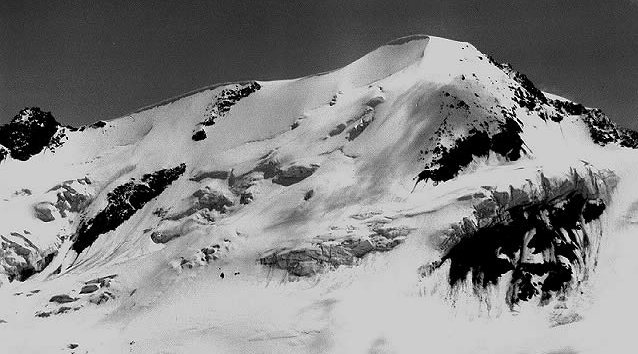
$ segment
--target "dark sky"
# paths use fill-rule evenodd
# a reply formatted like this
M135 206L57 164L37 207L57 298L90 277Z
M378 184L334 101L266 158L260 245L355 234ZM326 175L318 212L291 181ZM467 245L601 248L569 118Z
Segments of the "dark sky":
M245 79L292 78L341 67L392 39L410 34L423 33L469 42L485 53L512 64L516 69L525 73L540 87L591 106L602 107L616 122L638 129L638 0L592 1L585 0L479 1L320 0L304 1L235 0L221 1L65 1L0 0L0 123L6 123L24 106L37 106L50 111L64 124L78 125L102 119L112 119L138 108L212 83Z

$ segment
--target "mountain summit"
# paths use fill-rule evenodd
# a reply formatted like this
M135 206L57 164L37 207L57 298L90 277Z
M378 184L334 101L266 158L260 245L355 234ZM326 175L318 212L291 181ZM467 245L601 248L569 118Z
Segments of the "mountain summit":
M78 348L90 353L137 352L418 352L424 340L441 352L474 352L479 339L489 338L484 352L506 352L512 343L530 346L530 323L545 336L564 346L563 329L582 324L601 295L602 274L612 274L610 241L620 245L636 208L630 199L632 167L638 160L638 133L618 127L600 111L540 90L524 75L484 54L469 44L421 34L392 41L339 70L292 80L235 82L211 86L139 110L121 118L77 128L63 126L38 108L26 109L0 129L0 320L0 336L11 352L52 352ZM473 332L463 343L446 343L444 335L456 330ZM512 330L508 341L492 340L505 326ZM18 339L36 332L38 341L25 343ZM424 333L413 327L422 322L429 331ZM463 321L479 318L477 326Z

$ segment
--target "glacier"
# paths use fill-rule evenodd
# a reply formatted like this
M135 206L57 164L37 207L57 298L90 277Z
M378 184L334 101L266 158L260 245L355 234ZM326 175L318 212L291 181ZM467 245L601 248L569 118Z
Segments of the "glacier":
M417 35L393 40L341 69L296 79L226 83L205 87L113 119L78 128L60 125L38 109L25 109L0 130L0 342L11 353L182 353L186 352L251 353L289 352L344 353L596 353L625 350L632 343L630 322L636 315L632 277L638 267L634 254L638 209L636 176L638 133L617 126L602 111L538 89L526 76L484 54L470 44L432 36Z

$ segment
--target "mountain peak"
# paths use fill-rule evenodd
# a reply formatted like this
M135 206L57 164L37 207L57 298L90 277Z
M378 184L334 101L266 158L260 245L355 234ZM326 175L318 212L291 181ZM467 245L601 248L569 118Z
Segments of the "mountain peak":
M291 80L237 82L211 86L134 112L121 118L76 129L60 126L46 114L29 108L0 130L1 142L12 155L0 164L0 300L9 305L0 315L9 322L53 330L63 322L85 350L111 352L130 347L134 337L143 353L174 349L175 343L197 342L199 332L210 332L214 343L245 343L222 352L330 351L341 340L339 333L368 332L371 308L398 311L390 317L433 316L429 308L385 305L428 302L447 315L459 310L467 318L507 316L517 322L517 312L548 311L547 327L577 321L601 258L600 250L610 235L608 218L617 218L619 191L626 191L627 166L637 163L638 134L615 126L602 112L543 92L523 74L494 61L469 44L436 37L419 35L396 39L335 71ZM81 322L67 319L98 319L96 327L115 322L122 331L106 342ZM361 348L372 348L377 338L346 338ZM392 324L409 333L402 320ZM55 337L50 348L63 347Z

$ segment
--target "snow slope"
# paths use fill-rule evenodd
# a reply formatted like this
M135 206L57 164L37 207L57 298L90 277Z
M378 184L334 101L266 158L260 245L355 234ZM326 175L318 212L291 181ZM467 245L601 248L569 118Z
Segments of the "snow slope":
M634 303L626 297L635 263L631 250L636 209L632 181L636 159L634 133L614 126L602 113L542 92L509 66L498 64L469 44L428 36L411 36L388 43L342 69L294 80L233 83L211 86L107 122L81 128L57 127L61 143L23 161L7 156L0 164L0 282L0 339L8 352L147 353L217 352L221 353L268 352L397 353L413 352L596 353L621 348L627 338L616 318L633 315Z

